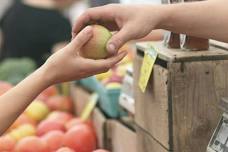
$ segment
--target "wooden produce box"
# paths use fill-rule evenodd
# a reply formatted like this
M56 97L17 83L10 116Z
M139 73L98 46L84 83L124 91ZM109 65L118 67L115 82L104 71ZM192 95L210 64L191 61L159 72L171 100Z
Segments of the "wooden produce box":
M137 138L136 133L118 121L116 120L109 120L107 123L107 127L106 131L107 135L107 149L111 151L112 152L138 152L137 149Z
M72 83L70 87L70 93L74 103L73 107L74 106L75 115L76 114L78 117L81 114L88 102L90 97L91 97L91 93L86 90L80 86L76 85Z
M167 149L163 146L155 139L149 134L141 128L140 127L136 127L137 137L137 152L171 152L171 151Z
M93 111L92 118L92 119L97 136L98 147L101 148L103 148L111 151L112 152L137 152L136 145L136 133L118 121L113 119L107 119L105 115L97 108Z
M95 131L96 131L98 148L108 149L112 152L137 152L136 149L136 133L127 127L116 120L112 119L108 119L104 114L99 108L95 108L92 113L91 118L92 119ZM74 108L76 112L76 115L80 115L83 110L88 102L91 95L90 93L81 87L76 85L71 85L71 95L73 99L74 103Z
M95 131L96 131L98 148L106 148L106 124L108 120L105 115L101 112L99 108L95 108L92 113L91 118L91 119L93 122L94 127ZM90 96L91 98L91 93L82 87L78 85L72 84L71 87L71 95L73 99L75 112L76 115L80 115L85 108L89 101Z
M162 42L154 42L153 45L158 49L158 56L145 93L142 93L138 86L138 83L144 52L148 47L148 43L141 43L137 44L137 55L134 64L134 92L136 104L136 110L135 119L136 123L167 150L177 152L205 152L207 145L221 115L221 111L218 107L218 103L221 97L228 96L228 52L224 50L213 47L211 47L209 51L187 52L175 49L168 49L162 46ZM149 149L142 152L152 152L154 152ZM158 148L155 152L161 152ZM137 132L138 134L142 134L141 132Z
M94 128L96 132L97 138L98 147L100 148L104 148L108 147L106 146L107 142L106 144L107 139L106 134L106 125L108 120L104 114L97 108L95 108L92 114L91 118L93 122Z

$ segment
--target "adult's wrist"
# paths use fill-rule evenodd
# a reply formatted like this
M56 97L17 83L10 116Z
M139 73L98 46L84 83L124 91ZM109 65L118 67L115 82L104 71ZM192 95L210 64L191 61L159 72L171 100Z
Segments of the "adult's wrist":
M175 5L171 5L167 4L166 5L162 5L158 6L157 11L158 16L157 23L155 29L162 29L169 30L173 25L172 21L171 21L173 17L175 10Z

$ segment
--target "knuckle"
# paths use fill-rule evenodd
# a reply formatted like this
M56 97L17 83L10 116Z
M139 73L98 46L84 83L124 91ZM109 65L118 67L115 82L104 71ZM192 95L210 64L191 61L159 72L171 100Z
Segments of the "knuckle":
M121 39L117 37L113 37L112 42L117 45L119 45L123 42L122 41Z
M87 21L91 18L90 17L91 8L90 8L80 16L85 20L86 21Z
M105 69L108 70L112 67L112 64L111 63L107 63L105 66Z

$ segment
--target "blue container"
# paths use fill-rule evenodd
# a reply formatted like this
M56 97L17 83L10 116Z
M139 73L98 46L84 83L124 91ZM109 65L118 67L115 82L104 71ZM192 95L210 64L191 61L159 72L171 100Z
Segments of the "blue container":
M94 77L87 77L89 78L81 79L82 80L78 81L78 84L82 86L89 91L94 92L98 91L97 90L100 86L101 85L99 81Z
M99 105L102 110L107 116L113 118L117 118L126 115L126 114L119 104L119 98L121 91L121 89L107 89L94 77L90 77L79 81L80 86L81 85L90 91L98 93L99 97Z
M116 118L126 115L126 114L123 110L119 104L119 98L121 91L121 89L111 89L107 90L105 89L101 91L99 91L100 93L99 92L100 97L99 104L101 108L105 113L106 114L110 117L112 118Z

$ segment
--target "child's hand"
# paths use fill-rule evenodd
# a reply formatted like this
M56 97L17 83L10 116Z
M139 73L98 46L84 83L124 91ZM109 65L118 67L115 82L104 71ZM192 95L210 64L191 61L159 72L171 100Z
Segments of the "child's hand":
M83 30L64 48L52 55L43 66L41 69L44 69L47 74L49 85L62 82L76 80L94 75L100 73L106 72L108 70L121 60L126 56L126 52L122 52L119 54L110 58L101 60L93 60L84 58L80 56L78 52L79 52L82 46L87 43L87 42L92 36L92 28L89 26Z

